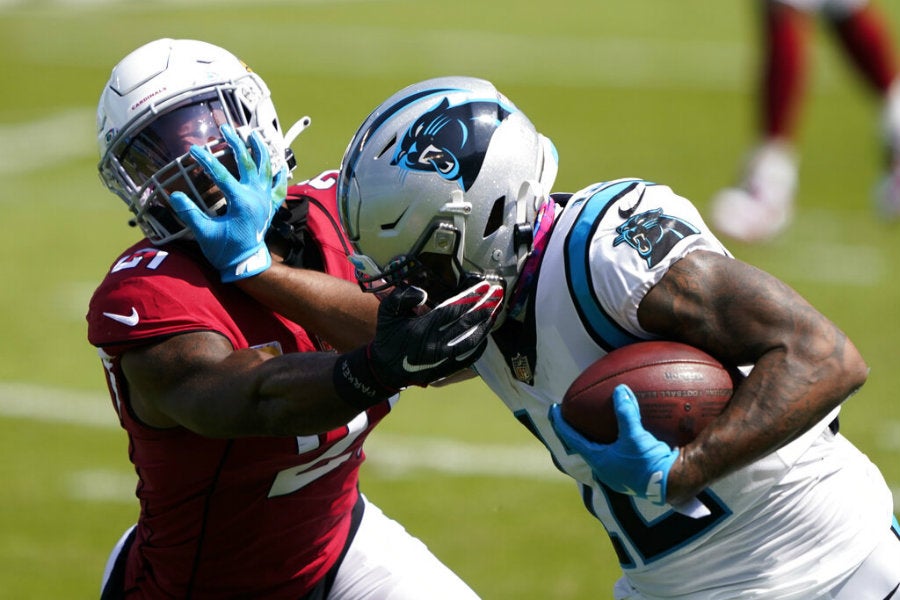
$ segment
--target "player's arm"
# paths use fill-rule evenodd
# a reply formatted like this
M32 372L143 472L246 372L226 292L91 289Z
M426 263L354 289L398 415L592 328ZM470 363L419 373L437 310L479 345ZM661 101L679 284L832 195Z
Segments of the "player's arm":
M332 353L297 353L278 356L252 349L234 350L225 336L212 332L196 332L173 336L157 343L128 351L122 356L122 365L128 384L132 407L138 418L147 425L161 428L183 426L203 436L227 438L257 435L305 435L329 430L348 422L361 409L339 398L332 383L333 368L339 356Z
M427 296L417 288L397 289L380 302L374 341L344 354L303 352L277 356L251 349L234 350L227 338L215 332L198 332L182 334L126 351L121 360L136 417L152 427L182 426L208 437L236 437L256 435L303 435L326 431L347 423L356 413L385 400L410 384L424 386L455 373L473 363L482 353L502 299L502 287L481 281L425 313L419 311Z
M295 268L273 260L271 267L257 275L240 280L236 283L247 293L271 309L320 336L339 351L346 351L368 342L374 335L379 301L373 294L364 293L357 284L317 271Z
M731 365L755 364L749 377L738 387L723 414L682 449L669 474L667 500L673 504L690 498L715 480L779 448L820 421L866 381L867 366L856 348L841 330L783 282L743 262L710 252L696 251L677 261L645 297L637 310L640 323L648 332L703 348Z

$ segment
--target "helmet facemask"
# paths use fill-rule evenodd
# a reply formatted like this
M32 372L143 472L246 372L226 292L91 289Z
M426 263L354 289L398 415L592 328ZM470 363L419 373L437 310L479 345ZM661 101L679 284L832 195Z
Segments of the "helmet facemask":
M357 278L362 290L370 292L380 292L392 287L412 285L428 291L428 304L433 306L454 295L464 283L472 280L473 274L465 271L462 262L465 233L465 215L456 215L449 218L436 219L423 233L407 254L398 255L381 267L368 256L360 254L350 254L350 260L357 270Z
M249 136L250 129L247 117L234 98L234 90L221 85L213 93L190 99L171 108L140 128L143 119L136 119L134 130L123 130L110 146L100 165L101 177L113 191L125 201L135 214L134 221L154 243L161 244L183 236L188 232L169 208L169 195L177 190L183 192L210 216L224 213L226 205L224 196L189 153L191 145L205 146L236 178L238 173L234 158L219 130L220 125L228 123L245 138Z
M169 197L173 191L182 191L201 209L211 216L225 212L227 201L202 168L189 154L191 145L205 146L236 178L238 174L231 151L221 136L220 127L227 122L246 141L253 130L259 133L268 149L274 173L287 166L290 171L296 165L282 131L265 82L236 57L222 48L194 40L174 40L166 38L148 43L131 53L114 68L101 96L97 116L100 178L108 188L120 197L134 214L132 225L138 225L151 243L162 244L190 234L170 208ZM298 134L309 121L307 117L297 129Z

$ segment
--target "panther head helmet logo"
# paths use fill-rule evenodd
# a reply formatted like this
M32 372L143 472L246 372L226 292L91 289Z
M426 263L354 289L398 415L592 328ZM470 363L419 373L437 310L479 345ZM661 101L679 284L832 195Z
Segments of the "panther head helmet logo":
M468 101L450 107L449 99L445 97L433 108L421 116L408 128L393 156L390 164L407 170L424 171L433 171L446 180L458 182L464 191L468 191L478 177L491 139L500 124L511 114L511 110L496 101Z

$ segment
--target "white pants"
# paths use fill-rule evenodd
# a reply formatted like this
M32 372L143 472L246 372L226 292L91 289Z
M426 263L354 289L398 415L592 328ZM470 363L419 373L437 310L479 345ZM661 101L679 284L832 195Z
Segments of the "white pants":
M380 509L363 496L365 508L358 530L340 566L327 600L420 600L424 598L431 600L478 600L478 596L453 572L433 555L424 543L411 535L397 522L385 516ZM123 534L111 553L104 570L101 591L105 586L117 558L132 527Z
M887 598L889 593L897 589L897 585L900 580L900 540L894 531L888 531L877 547L852 575L837 589L832 592L831 600L865 600L869 598L880 600ZM900 594L893 597L900 598Z
M364 514L358 530L338 572L328 600L420 600L424 598L431 600L474 600L479 597L454 573L436 558L422 542L408 533L399 523L385 516L379 508L364 498L366 503Z
M865 561L841 584L827 595L814 600L883 600L890 597L900 599L900 591L896 588L900 580L900 540L897 533L890 529L886 529L883 539ZM630 584L626 578L622 577L614 584L613 595L615 600L641 600L645 599ZM889 595L894 591L898 591L893 596Z

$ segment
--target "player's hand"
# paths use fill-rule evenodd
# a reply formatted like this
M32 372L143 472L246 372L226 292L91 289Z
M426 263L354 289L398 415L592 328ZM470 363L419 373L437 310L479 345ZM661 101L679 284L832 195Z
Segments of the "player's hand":
M343 355L336 366L334 381L339 393L349 401L363 407L412 385L424 386L453 374L473 364L482 354L503 298L503 287L483 280L430 310L425 309L427 294L417 287L398 288L382 300L379 308L375 339L367 346Z
M251 132L249 139L256 162L241 138L229 124L221 127L222 134L234 154L239 173L239 180L235 179L223 164L205 147L193 145L190 152L227 198L226 213L220 216L209 216L204 212L182 192L174 192L170 197L170 202L179 219L192 231L206 258L220 273L223 282L231 282L261 273L271 266L271 257L265 243L265 235L275 214L284 201L287 189L287 168L285 167L273 178L271 162L266 145L257 131Z
M637 400L632 390L627 385L619 385L614 389L613 398L619 433L617 440L611 444L600 444L588 440L566 422L562 417L559 404L552 405L549 412L549 418L557 435L569 451L579 454L591 467L596 478L614 491L647 499L658 505L666 504L666 489L668 474L678 455L678 451L674 450L647 431L642 425Z
M424 307L427 296L420 288L409 287L396 291L383 300L380 306L375 338L371 345L370 355L374 372L387 385L400 388L412 385L423 386L454 373L470 365L478 359L486 346L487 339L503 297L502 286L482 281L465 290L422 315L419 307Z

